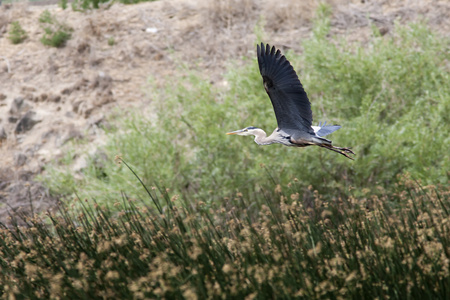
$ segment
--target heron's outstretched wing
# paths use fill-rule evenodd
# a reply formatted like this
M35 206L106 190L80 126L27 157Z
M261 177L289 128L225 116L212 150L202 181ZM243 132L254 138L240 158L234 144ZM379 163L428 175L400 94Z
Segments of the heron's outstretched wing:
M265 46L261 42L261 47L257 44L257 55L260 72L263 78L263 83L266 91L271 99L279 128L286 129L300 129L304 131L314 133L311 127L312 123L312 114L310 102L296 73L290 63L281 52L274 47L270 48L268 44Z

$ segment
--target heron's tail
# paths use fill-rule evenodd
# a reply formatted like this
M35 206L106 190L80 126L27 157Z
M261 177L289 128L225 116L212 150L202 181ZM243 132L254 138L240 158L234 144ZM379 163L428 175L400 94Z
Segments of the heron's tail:
M326 125L326 123L325 121L322 125L321 121L318 126L312 126L312 127L314 131L318 136L323 137L334 132L335 131L341 128L341 126L337 125Z

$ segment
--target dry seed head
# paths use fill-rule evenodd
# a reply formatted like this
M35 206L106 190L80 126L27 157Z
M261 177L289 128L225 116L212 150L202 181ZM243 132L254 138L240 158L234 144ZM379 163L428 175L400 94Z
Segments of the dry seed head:
M124 245L126 242L127 238L127 234L122 234L122 235L114 239L113 240L114 243L120 246Z
M83 288L83 284L81 280L75 279L74 281L73 279L72 285L76 288L80 290L84 289Z
M122 154L119 154L115 156L114 161L117 165L121 165L122 163L123 158L122 160Z
M326 218L332 216L332 212L328 210L324 210L323 212L322 210L321 217L321 218L325 219Z
M222 266L222 271L227 274L232 270L232 266L231 268L230 264L224 264L223 268Z
M316 256L321 253L322 248L322 244L319 240L319 242L317 242L316 246L313 248L309 250L308 249L307 255L311 257Z
M346 277L345 281L348 282L349 282L353 280L357 277L358 272L356 270L352 272Z
M303 289L299 289L295 294L294 296L297 297L302 297L306 295L306 293Z
M194 289L190 287L186 284L187 285L182 286L183 294L184 298L188 300L197 300L198 298L197 294L195 290L196 289Z
M38 274L39 270L38 266L29 262L26 262L25 265L25 272L27 275L27 277L33 278L34 276L34 275Z
M120 276L118 272L116 271L108 271L105 277L108 280L115 280L120 278Z
M218 281L217 280L214 284L213 291L214 289L214 294L216 295L220 295L221 293L221 289L220 285Z
M279 193L278 194L282 192L282 189L280 184L277 184L276 188L275 186L275 193Z

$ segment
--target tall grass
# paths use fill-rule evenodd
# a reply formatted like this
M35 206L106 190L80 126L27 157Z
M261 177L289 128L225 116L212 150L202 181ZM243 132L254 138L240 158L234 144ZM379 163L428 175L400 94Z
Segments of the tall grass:
M75 178L66 166L49 169L46 181L55 193L70 194L77 189L83 197L94 198L101 203L120 197L119 191L126 190L131 197L144 198L140 188L130 189L135 183L129 172L113 164L113 156L121 153L150 187L156 183L168 186L182 197L214 204L240 191L250 201L255 201L255 193L262 189L273 189L274 183L285 184L296 177L301 182L305 196L309 195L307 188L311 186L332 201L339 197L358 196L367 189L380 196L380 191L396 189L397 175L408 173L425 184L448 184L450 165L448 154L450 143L447 127L450 113L449 41L434 34L423 24L398 25L391 35L379 36L375 31L367 46L356 42L350 44L336 37L329 37L330 24L327 11L322 7L311 38L303 43L304 50L302 55L288 52L287 56L297 71L312 102L315 122L326 121L342 125L342 129L330 136L335 145L351 146L357 154L356 160L352 162L330 151L313 147L299 149L277 145L260 147L249 138L224 135L229 131L253 125L271 132L276 126L273 109L262 85L256 60L253 58L231 63L221 85L214 85L198 71L181 66L179 75L167 78L165 86L149 81L149 108L144 112L124 114L111 121L116 127L109 132L109 144L104 150L109 160L103 162L101 157L92 157L91 163Z
M300 198L301 186L295 181L270 193L261 191L258 196L259 201L252 204L239 193L215 209L208 209L203 202L181 205L177 199L164 189L151 189L148 195L162 210L123 197L113 211L90 201L81 201L81 209L77 211L61 208L60 214L48 214L51 224L39 217L22 219L27 225L0 229L0 296L5 299L40 298L101 298L142 299L146 298L195 299L282 299L376 299L448 299L450 295L449 259L450 217L449 189L438 191L432 186L423 187L408 178L403 178L398 186L398 193L343 199L335 203L324 202L323 196L314 190L311 203L304 203Z

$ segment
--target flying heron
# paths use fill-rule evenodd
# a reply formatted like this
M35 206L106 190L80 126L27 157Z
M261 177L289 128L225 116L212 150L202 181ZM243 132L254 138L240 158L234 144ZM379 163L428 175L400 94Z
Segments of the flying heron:
M260 145L267 145L275 143L279 143L287 146L304 147L314 145L328 149L343 155L350 159L354 159L349 155L354 153L351 149L333 146L331 141L323 137L339 129L342 126L334 125L328 125L320 123L316 126L312 126L313 117L309 100L298 77L291 64L281 52L274 47L261 43L261 46L257 45L257 55L259 67L263 80L263 85L271 100L277 121L278 126L268 138L266 132L259 128L251 126L243 129L227 133L227 134L248 135L254 135L256 143Z

